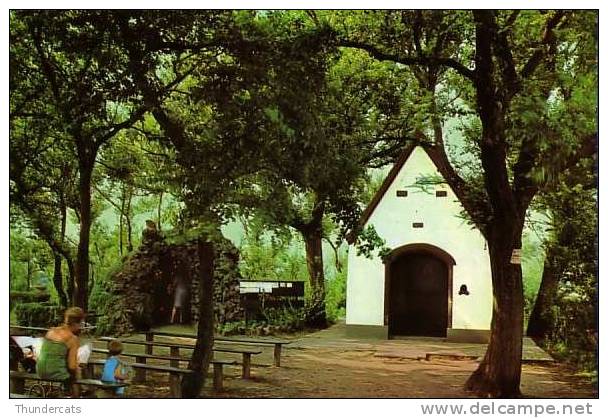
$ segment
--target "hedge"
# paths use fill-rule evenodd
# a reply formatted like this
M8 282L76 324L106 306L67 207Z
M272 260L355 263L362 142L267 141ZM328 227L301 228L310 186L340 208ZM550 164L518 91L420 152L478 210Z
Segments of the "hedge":
M47 328L49 327L56 326L60 323L62 318L63 308L59 306L46 303L31 302L29 303L23 303L16 305L14 311L17 322L20 326L43 327Z
M28 291L10 291L9 307L11 311L19 304L26 303L39 302L37 303L48 302L50 299L50 295L48 292L36 290L32 290Z

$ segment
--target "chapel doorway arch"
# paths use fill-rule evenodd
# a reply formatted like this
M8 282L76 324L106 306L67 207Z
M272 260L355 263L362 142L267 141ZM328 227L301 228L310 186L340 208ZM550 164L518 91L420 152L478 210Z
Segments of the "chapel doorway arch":
M447 328L451 327L452 305L452 271L455 264L453 257L440 248L429 244L410 244L394 249L385 260L386 267L385 280L385 323L388 327L389 336L397 336L401 335L416 336L446 337Z

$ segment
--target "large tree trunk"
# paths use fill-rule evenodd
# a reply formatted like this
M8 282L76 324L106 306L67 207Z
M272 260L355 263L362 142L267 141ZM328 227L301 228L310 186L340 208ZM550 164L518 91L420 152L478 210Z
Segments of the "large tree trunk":
M76 306L74 302L75 286L76 269L72 258L66 254L62 254L65 260L68 267L68 272L66 290L66 294L68 298L68 306Z
M214 333L213 290L214 251L211 242L204 242L199 240L198 247L198 254L200 262L201 273L199 288L199 316L197 338L196 344L190 361L188 367L194 373L184 376L181 387L181 394L183 398L195 398L199 396L201 390L204 386L205 379L209 365L213 355Z
M68 273L65 293L66 293L67 302L66 306L71 306L73 300L75 277L75 268L74 263L69 251L60 251L61 255L65 260L68 267ZM61 245L63 246L65 239L66 230L67 222L67 206L62 195L61 202L61 218L60 241Z
M466 384L466 388L482 396L506 398L520 397L521 363L523 331L523 308L524 302L521 264L511 264L512 248L521 248L521 238L522 226L518 226L516 221L512 221L510 225L503 225L497 228L490 228L489 248L491 265L494 302L490 341L485 355L477 370L471 375ZM509 238L515 236L514 240Z
M326 327L327 323L325 307L325 296L324 273L322 246L322 231L321 220L317 222L309 224L307 230L302 232L305 244L307 266L311 288L311 306L308 312L307 322L309 326L320 328Z
M127 229L127 250L130 254L133 251L132 234L131 205L133 193L132 185L127 186L128 194L126 205L126 209L125 218Z
M490 255L494 301L490 340L486 353L478 368L467 381L465 387L481 396L502 397L520 397L522 340L523 336L523 284L520 264L511 264L512 249L521 249L521 237L525 214L529 202L514 192L509 180L509 171L507 167L507 145L505 135L505 112L509 103L508 94L513 86L499 86L496 81L498 70L494 59L496 35L496 17L494 11L475 11L474 16L476 27L475 76L476 101L482 125L482 136L479 142L485 185L492 211L492 218L485 229Z
M28 259L26 263L27 267L26 278L27 290L29 291L31 288L31 261L28 257Z
M157 228L159 232L162 230L162 226L161 219L162 211L163 191L161 191L159 195L159 200L157 208Z
M61 306L65 308L68 306L68 299L66 294L64 290L63 282L62 265L62 256L57 252L53 250L54 260L54 265L53 282L60 301Z
M79 156L79 171L80 223L79 240L76 264L76 275L72 305L80 307L86 311L88 304L89 256L90 231L92 222L91 195L91 183L94 159L90 159L91 150L86 148L78 154L84 154Z
M124 239L123 233L124 225L124 221L125 203L126 199L125 192L125 186L123 185L121 192L121 201L119 219L119 253L121 257L123 255Z
M559 276L555 258L555 248L552 244L548 249L544 265L542 279L534 306L529 319L527 330L527 336L534 337L540 339L544 339L549 333L552 325L551 308L555 299L559 282Z

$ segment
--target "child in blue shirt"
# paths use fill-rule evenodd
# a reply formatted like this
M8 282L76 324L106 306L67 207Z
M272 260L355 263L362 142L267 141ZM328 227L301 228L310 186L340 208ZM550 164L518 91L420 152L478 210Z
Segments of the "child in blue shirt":
M124 365L118 357L123 350L123 344L118 340L115 339L108 342L108 348L109 356L105 362L101 380L105 382L124 382L128 377ZM125 387L116 388L116 395L124 395Z

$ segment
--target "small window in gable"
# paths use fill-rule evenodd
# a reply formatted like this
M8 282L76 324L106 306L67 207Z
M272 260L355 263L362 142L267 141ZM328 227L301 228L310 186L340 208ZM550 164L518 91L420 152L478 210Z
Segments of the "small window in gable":
M447 195L447 191L443 190L439 190L437 191L436 192L436 197L446 197Z
M413 228L423 228L423 223L421 222L415 222L412 224Z
M406 190L397 190L396 192L396 196L399 197L407 197L408 195L408 191Z

